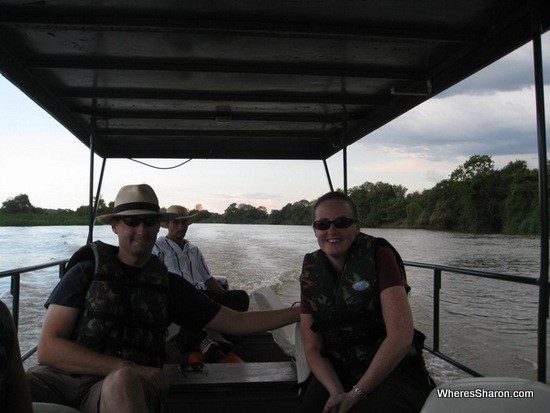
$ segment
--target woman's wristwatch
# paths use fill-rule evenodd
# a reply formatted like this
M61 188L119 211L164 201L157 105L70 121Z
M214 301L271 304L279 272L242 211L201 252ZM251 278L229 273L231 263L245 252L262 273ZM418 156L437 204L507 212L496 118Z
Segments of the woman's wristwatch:
M367 393L359 388L357 385L355 385L352 390L352 392L357 399L362 399L366 397L367 395Z

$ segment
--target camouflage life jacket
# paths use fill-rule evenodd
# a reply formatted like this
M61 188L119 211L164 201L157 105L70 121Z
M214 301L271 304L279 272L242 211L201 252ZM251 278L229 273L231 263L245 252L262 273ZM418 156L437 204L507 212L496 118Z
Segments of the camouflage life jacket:
M348 371L358 380L368 367L382 342L387 335L380 302L379 285L376 268L376 249L381 246L391 248L404 274L405 270L399 254L386 240L360 233L348 253L342 273L339 277L335 275L326 255L320 250L305 255L300 279L302 298L312 314L314 321L311 329L322 336L324 356L329 358L338 371ZM409 355L416 355L423 345L418 342L416 346L412 345ZM423 334L415 331L415 341L423 341Z
M95 271L86 295L85 305L77 322L74 333L74 339L78 343L102 353L120 357L142 365L161 367L165 359L165 336L168 323L168 280L166 267L154 256L145 266L132 275L127 275L117 257L119 248L97 241L82 248L74 254L67 265L67 269L81 261L95 259Z

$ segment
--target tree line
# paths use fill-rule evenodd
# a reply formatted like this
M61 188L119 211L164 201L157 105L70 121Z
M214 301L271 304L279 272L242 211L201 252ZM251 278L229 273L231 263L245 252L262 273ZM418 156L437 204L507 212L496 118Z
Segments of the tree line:
M382 182L373 183L367 182L349 189L348 193L358 206L359 219L363 227L397 227L482 233L537 234L539 230L538 170L528 168L526 161L518 160L509 163L500 170L495 169L493 159L487 155L474 155L454 170L448 178L441 181L432 188L407 194L407 188ZM272 210L269 214L265 207L233 203L226 208L223 214L213 213L197 205L190 213L199 212L199 222L213 223L246 224L309 225L312 220L312 206L316 200L301 200L286 205L279 210ZM87 225L89 206L81 206L75 211L65 209L49 210L33 207L27 195L22 194L4 201L0 210L0 225ZM98 214L112 213L114 202L106 203L101 198L98 203Z

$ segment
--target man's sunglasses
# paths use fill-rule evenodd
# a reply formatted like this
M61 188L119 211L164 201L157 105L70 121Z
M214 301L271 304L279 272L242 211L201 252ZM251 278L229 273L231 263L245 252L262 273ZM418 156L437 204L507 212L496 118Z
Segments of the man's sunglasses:
M155 216L147 217L131 216L121 217L120 220L123 221L127 226L132 227L138 227L141 223L142 225L142 222L145 227L152 227L156 225L160 222L159 217Z
M357 219L353 219L345 217L340 217L333 220L324 219L318 220L313 222L313 227L317 230L328 230L332 224L338 229L344 229L359 221Z

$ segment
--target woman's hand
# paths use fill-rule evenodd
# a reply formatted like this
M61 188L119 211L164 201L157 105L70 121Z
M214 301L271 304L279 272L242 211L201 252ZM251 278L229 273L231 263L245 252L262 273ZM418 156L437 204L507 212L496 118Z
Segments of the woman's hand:
M343 392L338 394L330 396L326 403L324 408L323 413L345 413L351 409L360 399L352 392Z

